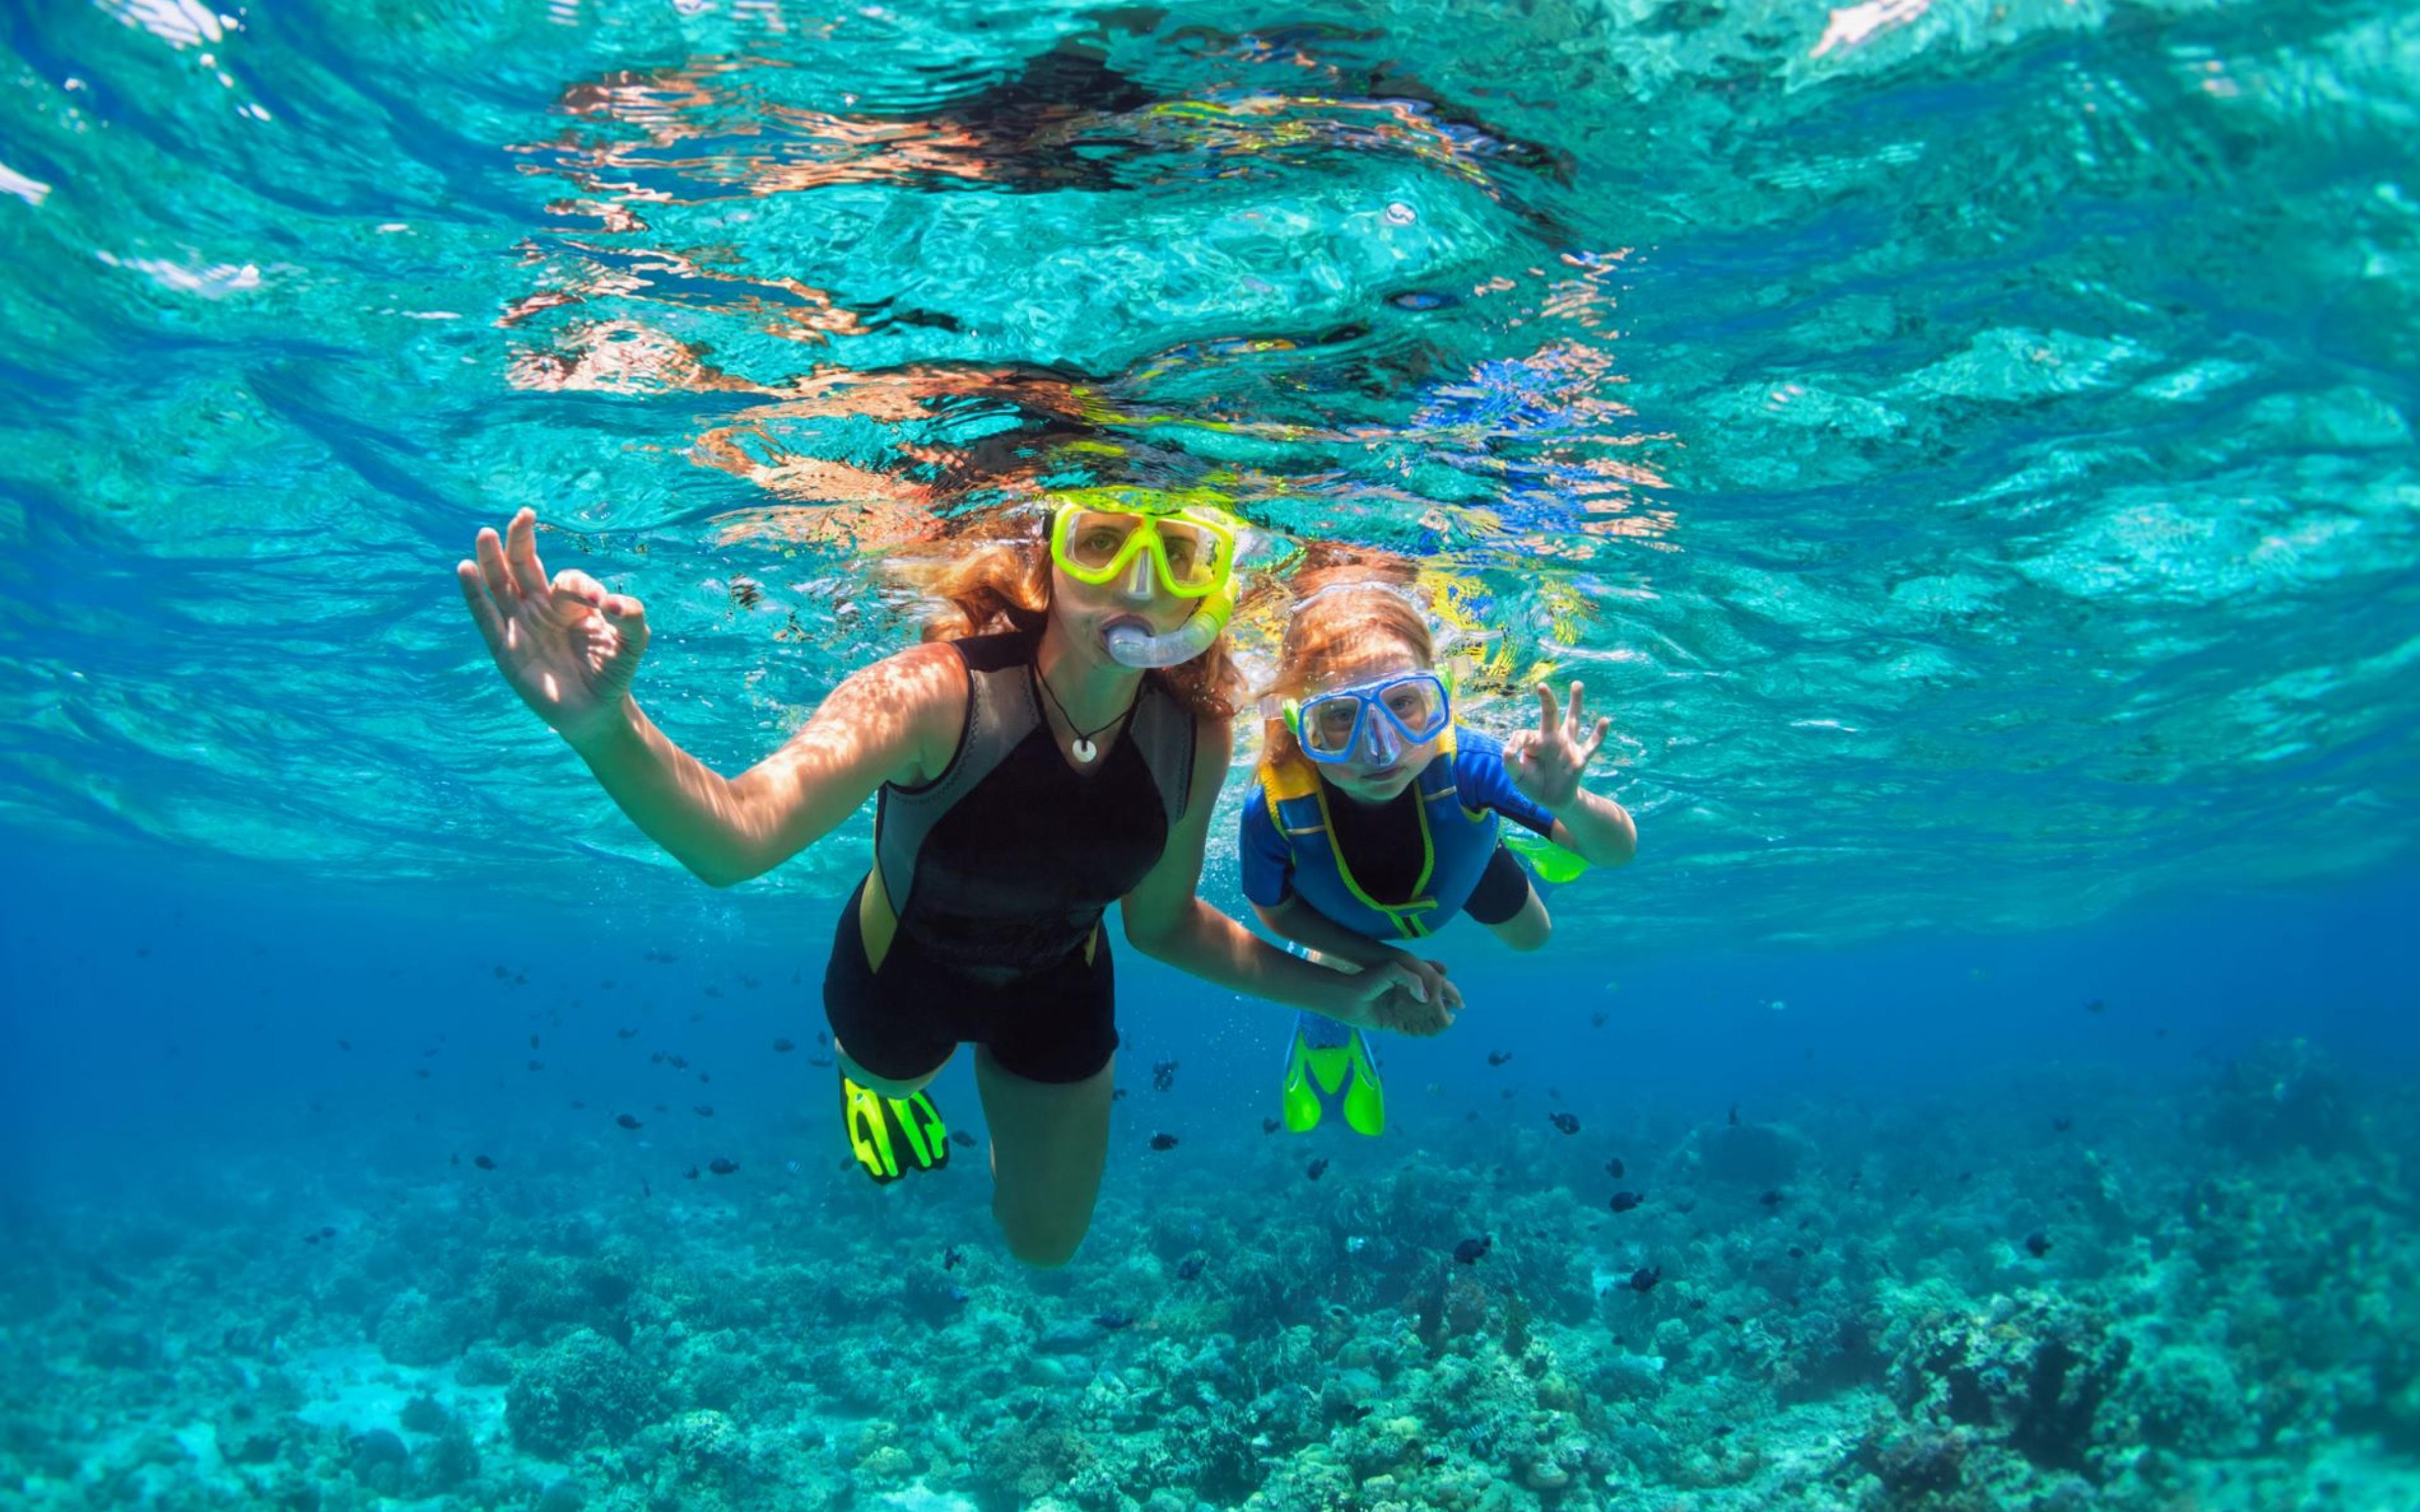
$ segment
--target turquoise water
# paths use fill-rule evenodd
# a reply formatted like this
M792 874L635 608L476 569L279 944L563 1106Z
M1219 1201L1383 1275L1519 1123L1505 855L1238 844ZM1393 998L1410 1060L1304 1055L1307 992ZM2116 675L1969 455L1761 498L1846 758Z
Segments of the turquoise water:
M207 6L189 0L0 6L0 1503L77 1506L1415 1508L2395 1509L2420 1507L2420 1246L2401 1154L2415 1146L2409 977L2419 694L2420 19L2389 5L1962 4L1083 8L756 4ZM1528 675L1578 676L1617 727L1596 783L1638 816L1640 860L1558 892L1555 946L1517 960L1462 925L1439 941L1474 1006L1439 1041L1387 1044L1390 1134L1264 1136L1285 1015L1124 958L1122 1087L1101 1213L1073 1267L1025 1272L997 1243L980 1159L879 1192L849 1168L816 1057L817 979L836 903L866 867L871 812L760 882L713 892L656 850L499 683L449 579L476 529L534 507L548 557L645 599L656 632L636 696L686 749L732 773L771 749L844 674L915 636L873 564L1059 485L1217 487L1276 545L1326 536L1420 554L1449 595L1461 644L1498 666L1472 717L1510 731ZM1236 773L1202 890L1233 910ZM936 1095L979 1132L971 1078L954 1065Z

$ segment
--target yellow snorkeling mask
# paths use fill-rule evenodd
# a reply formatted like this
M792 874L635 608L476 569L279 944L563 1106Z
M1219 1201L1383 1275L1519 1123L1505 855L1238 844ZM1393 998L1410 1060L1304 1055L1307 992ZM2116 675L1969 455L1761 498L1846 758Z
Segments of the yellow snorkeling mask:
M1224 628L1233 609L1233 569L1240 521L1218 506L1156 491L1095 488L1056 494L1049 536L1051 561L1077 581L1101 586L1125 576L1129 596L1148 597L1153 575L1171 596L1198 602L1192 616L1171 631L1154 636L1134 625L1117 625L1109 635L1109 654L1123 665L1140 668L1172 666L1202 655Z

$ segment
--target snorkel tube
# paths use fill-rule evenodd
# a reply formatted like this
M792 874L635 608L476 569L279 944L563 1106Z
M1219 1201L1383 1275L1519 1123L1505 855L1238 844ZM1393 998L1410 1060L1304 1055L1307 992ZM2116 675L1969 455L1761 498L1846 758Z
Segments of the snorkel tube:
M1201 601L1192 615L1172 630L1155 636L1131 624L1117 625L1105 637L1111 657L1125 667L1142 670L1167 668L1191 660L1206 651L1227 625L1234 607L1232 580Z

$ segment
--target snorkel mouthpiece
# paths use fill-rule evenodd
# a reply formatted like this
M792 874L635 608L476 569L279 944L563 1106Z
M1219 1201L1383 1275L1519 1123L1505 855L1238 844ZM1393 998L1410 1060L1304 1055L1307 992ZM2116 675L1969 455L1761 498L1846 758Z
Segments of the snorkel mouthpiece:
M1194 613L1173 630L1155 636L1129 623L1113 626L1105 636L1111 657L1122 665L1136 669L1166 668L1187 662L1204 653L1226 626L1234 607L1232 589L1223 588L1202 600Z

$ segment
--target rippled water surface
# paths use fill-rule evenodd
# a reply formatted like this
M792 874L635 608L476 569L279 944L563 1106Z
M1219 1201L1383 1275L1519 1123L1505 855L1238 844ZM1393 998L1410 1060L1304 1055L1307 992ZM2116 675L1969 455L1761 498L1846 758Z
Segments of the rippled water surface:
M1641 815L1638 879L1566 892L1564 913L1633 940L1839 939L1898 929L2035 927L2203 885L2339 877L2411 856L2420 675L2420 485L2410 419L2420 363L2420 19L2401 6L1880 1L1834 10L1701 3L1116 8L658 3L257 5L224 17L195 0L32 0L0 31L0 821L55 840L144 840L315 873L537 892L690 888L496 679L450 579L476 528L535 506L551 566L581 565L645 600L658 633L637 696L675 738L727 772L764 754L843 673L913 636L913 615L875 590L873 561L1071 482L1218 487L1281 547L1320 536L1418 550L1501 690L1544 670L1583 678L1619 725L1608 787ZM864 818L758 887L835 897L864 866Z

